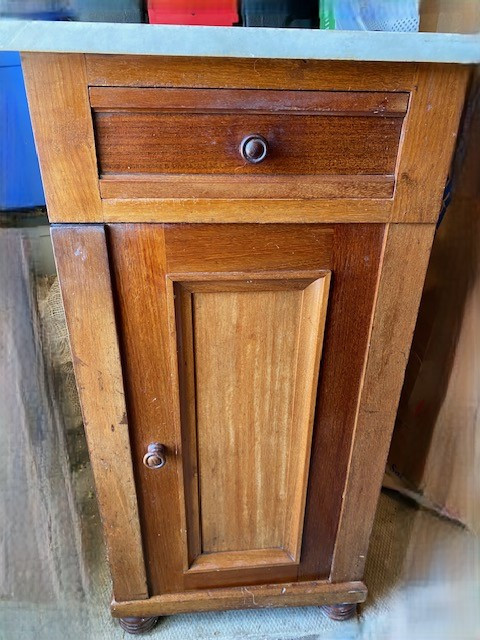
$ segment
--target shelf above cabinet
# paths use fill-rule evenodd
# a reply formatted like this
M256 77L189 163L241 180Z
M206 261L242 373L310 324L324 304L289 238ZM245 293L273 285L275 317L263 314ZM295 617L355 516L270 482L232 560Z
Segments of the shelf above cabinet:
M0 50L16 50L33 52L98 53L113 54L285 59L408 62L434 62L472 64L480 62L480 36L460 33L421 33L346 31L329 31L304 29L246 28L223 27L127 24L1 20L0 25Z

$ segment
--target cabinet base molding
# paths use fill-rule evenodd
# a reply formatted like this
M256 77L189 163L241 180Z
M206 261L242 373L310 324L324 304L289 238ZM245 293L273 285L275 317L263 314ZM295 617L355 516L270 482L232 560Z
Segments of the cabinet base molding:
M359 581L333 584L327 581L312 581L310 582L286 583L282 584L186 591L181 593L167 594L152 597L147 600L112 602L111 609L112 615L122 619L134 617L147 618L182 613L237 609L248 609L289 606L321 606L339 604L343 607L365 601L367 593L366 585Z
M357 603L340 603L342 604L329 605L324 607L324 611L330 619L337 621L342 621L350 619L356 615L357 609Z
M125 617L119 619L119 623L122 629L128 633L133 635L145 633L153 629L158 621L158 616L152 617Z

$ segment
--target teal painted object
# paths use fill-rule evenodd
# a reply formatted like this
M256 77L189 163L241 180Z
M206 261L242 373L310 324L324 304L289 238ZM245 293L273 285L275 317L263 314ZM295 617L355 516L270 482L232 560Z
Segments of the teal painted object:
M335 29L335 24L334 5L333 0L319 0L320 29L331 30Z
M0 210L10 210L31 208L44 205L45 201L37 156L35 148L19 54L15 52L0 52Z

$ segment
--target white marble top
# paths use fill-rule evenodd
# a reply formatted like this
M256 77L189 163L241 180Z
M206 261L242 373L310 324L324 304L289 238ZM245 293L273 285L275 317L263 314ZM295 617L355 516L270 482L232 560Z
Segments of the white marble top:
M2 19L0 23L0 50L10 50L48 52L71 52L150 55L296 59L379 61L402 62L439 62L467 64L480 62L480 34L470 35L438 33L413 33L326 31L321 30L157 25L137 24L29 21Z

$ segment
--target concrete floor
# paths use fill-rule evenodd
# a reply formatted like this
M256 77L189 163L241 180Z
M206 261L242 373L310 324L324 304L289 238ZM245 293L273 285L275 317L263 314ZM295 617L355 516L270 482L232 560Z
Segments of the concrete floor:
M110 585L93 486L62 318L58 310L58 295L53 278L32 282L31 274L32 246L16 231L0 232L0 290L4 296L0 311L0 640L32 639L47 640L78 638L89 640L106 640L127 637L109 615ZM480 638L479 543L464 529L389 492L380 497L367 566L368 599L356 620L340 623L330 621L319 608L225 612L166 617L148 637L164 640L206 639L293 640L335 639L384 640L472 640Z

